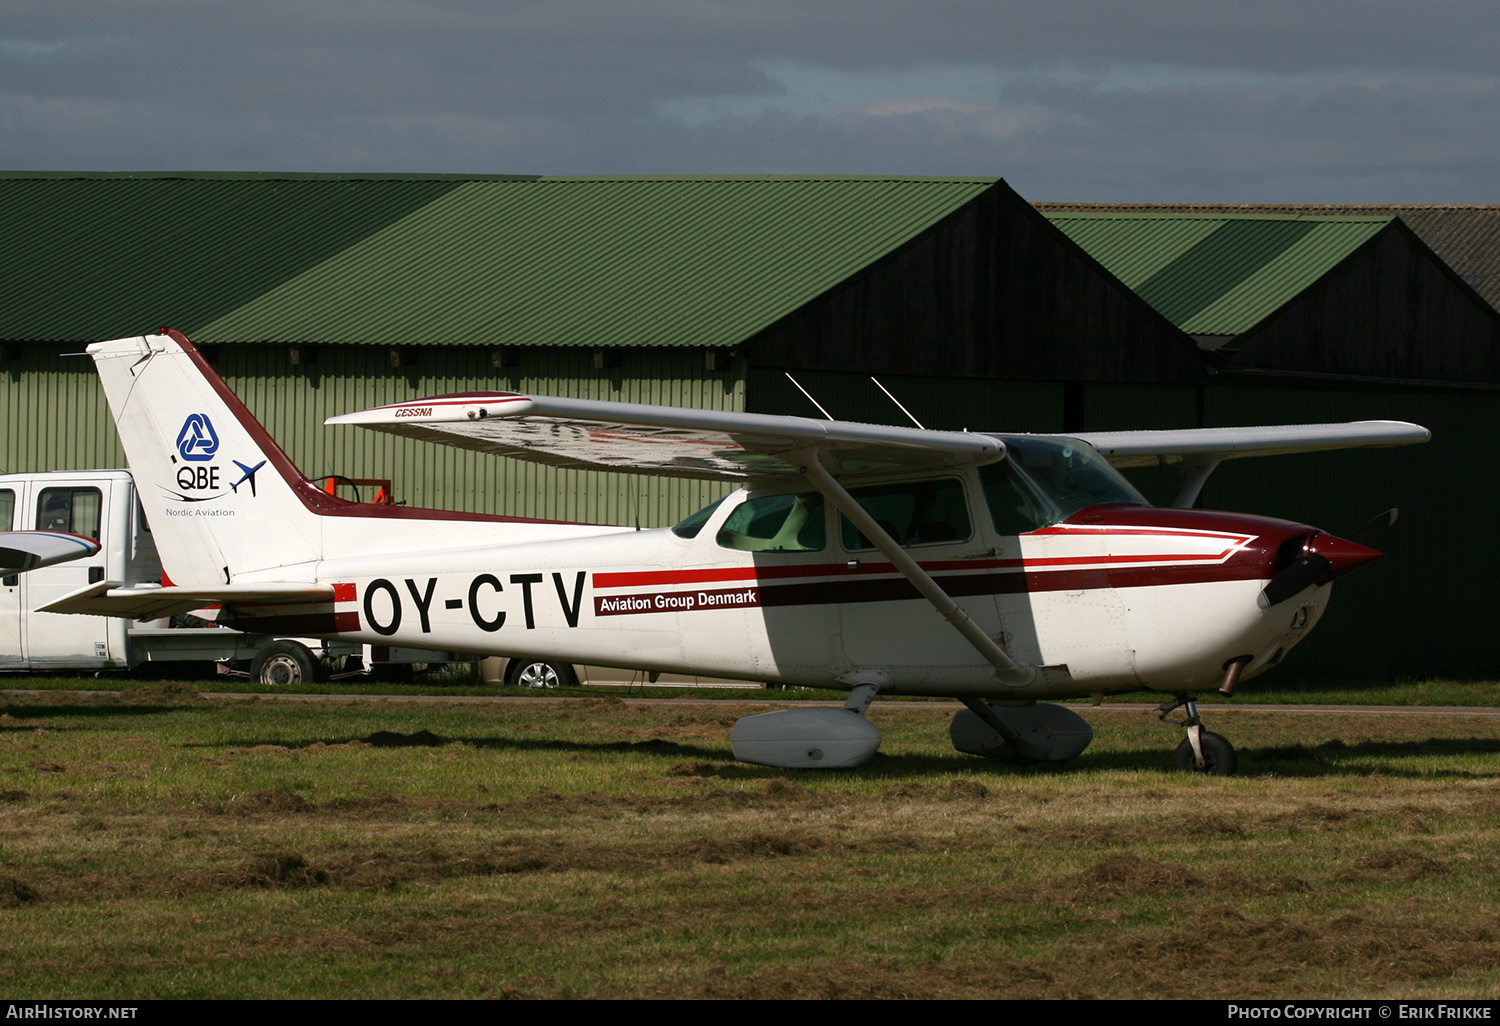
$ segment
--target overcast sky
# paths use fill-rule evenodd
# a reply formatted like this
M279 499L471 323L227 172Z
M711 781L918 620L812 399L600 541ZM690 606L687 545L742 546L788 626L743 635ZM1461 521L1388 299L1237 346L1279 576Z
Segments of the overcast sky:
M381 171L481 173L832 173L1002 176L1030 200L1127 202L1500 203L1500 13L1492 3L1400 0L1330 3L1307 0L861 0L611 0L310 0L226 3L167 0L0 2L0 169Z

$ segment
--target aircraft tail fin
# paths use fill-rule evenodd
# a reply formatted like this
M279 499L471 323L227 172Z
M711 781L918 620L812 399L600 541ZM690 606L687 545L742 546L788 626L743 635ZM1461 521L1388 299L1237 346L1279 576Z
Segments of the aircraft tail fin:
M234 583L237 574L283 567L289 580L312 574L312 563L322 557L322 531L315 510L330 499L305 478L185 336L164 328L161 333L96 343L87 347L97 369L166 572L172 584L199 589Z

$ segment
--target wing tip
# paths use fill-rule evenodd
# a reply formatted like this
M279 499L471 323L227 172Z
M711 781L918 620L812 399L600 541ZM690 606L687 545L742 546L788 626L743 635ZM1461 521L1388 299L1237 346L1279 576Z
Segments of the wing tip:
M413 423L453 423L499 416L513 417L524 414L534 406L534 399L528 394L499 391L452 393L403 401L330 417L325 420L325 425L352 425L378 427L398 422Z

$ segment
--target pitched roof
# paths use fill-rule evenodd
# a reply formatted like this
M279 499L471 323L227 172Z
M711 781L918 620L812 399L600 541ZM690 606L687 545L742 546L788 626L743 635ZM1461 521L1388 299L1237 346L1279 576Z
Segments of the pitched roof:
M0 176L0 230L10 243L0 255L0 337L19 340L83 341L122 336L166 323L186 329L207 324L457 187L456 180L353 177L84 174L76 175L11 173Z
M1310 216L1280 216L1261 214L1076 209L1078 205L1037 204L1047 218L1175 325L1193 336L1223 337L1242 334L1293 299L1392 222L1391 217Z
M254 174L85 174L0 173L0 220L13 244L0 257L0 339L74 341L114 337L170 323L201 342L314 341L325 343L623 346L726 346L735 344L888 253L996 184L998 179L828 176L586 177Z
M1399 218L1494 308L1500 309L1500 205L1244 205L1222 204L1198 205L1123 205L1068 203L1036 203L1036 207L1048 215L1093 212L1199 214L1259 214L1314 217L1339 216Z

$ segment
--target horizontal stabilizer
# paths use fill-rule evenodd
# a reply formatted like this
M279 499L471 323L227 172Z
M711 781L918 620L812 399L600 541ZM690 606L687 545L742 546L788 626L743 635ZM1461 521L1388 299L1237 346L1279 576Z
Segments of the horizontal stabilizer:
M350 424L399 435L571 469L609 470L706 479L764 479L797 475L796 454L817 450L831 471L842 476L933 470L994 462L1005 456L1004 442L989 435L768 415L526 395L503 391L437 396L329 418L328 425Z
M1427 442L1432 432L1418 425L1399 421L1362 421L1345 423L1162 430L1145 430L1102 432L1083 432L1073 435L1090 444L1116 468L1183 463L1207 463L1225 459L1364 447L1387 447Z
M152 585L123 586L120 582L105 581L89 585L39 608L40 612L98 615L147 620L189 612L207 606L228 603L268 602L333 601L334 591L332 584L306 584L300 583L227 585L207 589Z
M47 531L17 531L13 532L0 532L0 575L6 576L93 555L99 551L101 545L95 540L70 533Z

